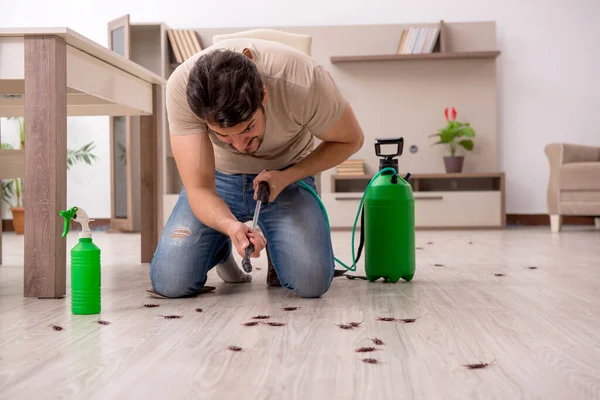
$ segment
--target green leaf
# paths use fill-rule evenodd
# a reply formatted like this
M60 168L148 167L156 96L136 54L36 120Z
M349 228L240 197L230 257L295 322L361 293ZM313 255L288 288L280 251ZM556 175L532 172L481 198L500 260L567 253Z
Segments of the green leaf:
M475 133L473 129L470 127L465 127L460 130L460 134L461 136L470 137L475 137Z
M441 134L441 141L444 143L448 143L454 140L456 136L456 134L455 133L451 131L448 131Z
M473 141L469 139L467 139L459 142L459 144L467 150L471 151L473 149L474 145Z

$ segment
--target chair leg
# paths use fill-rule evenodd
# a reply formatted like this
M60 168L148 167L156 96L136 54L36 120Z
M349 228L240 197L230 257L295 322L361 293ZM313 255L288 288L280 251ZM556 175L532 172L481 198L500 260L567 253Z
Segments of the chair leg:
M552 232L558 232L561 230L562 224L563 219L561 215L550 215L550 219L551 229Z

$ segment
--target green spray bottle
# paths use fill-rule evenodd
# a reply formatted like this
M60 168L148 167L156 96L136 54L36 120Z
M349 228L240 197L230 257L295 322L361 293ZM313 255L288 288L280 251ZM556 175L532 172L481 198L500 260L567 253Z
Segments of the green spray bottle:
M65 237L69 231L70 221L72 220L81 224L82 230L79 235L78 243L71 250L71 303L72 313L80 315L95 314L99 314L101 310L101 251L92 241L92 235L89 226L90 219L85 211L77 207L73 207L68 210L61 210L58 214L64 218L64 228L62 237Z
M365 267L367 279L372 282L380 278L396 283L400 279L410 281L414 278L416 264L415 259L415 210L414 197L411 185L407 181L409 174L403 179L398 173L398 161L395 157L402 155L404 140L400 138L376 139L375 148L376 154L380 158L380 173L370 182L364 203ZM397 145L396 151L386 154L382 154L381 145Z

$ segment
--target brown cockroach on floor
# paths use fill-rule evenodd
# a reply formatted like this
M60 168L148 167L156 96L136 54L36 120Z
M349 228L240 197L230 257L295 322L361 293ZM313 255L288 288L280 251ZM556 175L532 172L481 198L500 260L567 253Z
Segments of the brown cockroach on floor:
M102 325L110 325L111 323L111 322L103 320L97 319L99 320L93 321L96 323Z
M383 345L385 344L381 339L377 338L373 338L370 340L372 340L374 344L379 345Z
M158 307L161 305L157 304L143 303L143 307L150 308Z
M61 331L65 329L60 326L56 325L50 323L50 324L47 325L51 327L56 331Z
M415 322L417 318L405 318L403 319L397 319L397 321L404 323L411 323Z
M355 350L357 352L370 352L379 350L381 350L374 347L362 347Z
M533 270L537 269L539 267L533 266L529 266L526 268Z
M478 369L485 368L495 363L495 360L492 361L488 363L479 362L479 363L468 364L464 364L463 366L469 369Z
M396 318L392 317L377 317L377 320L380 321L385 321L387 322L396 321Z
M259 322L255 321L252 321L244 323L241 325L246 326L255 326L259 324Z
M347 324L353 327L358 327L365 321L360 321L362 322L348 322Z
M294 311L298 309L299 308L301 307L283 307L285 308L281 308L281 310L286 311Z
M252 319L267 319L272 318L268 315L256 315L258 316L253 316Z
M444 264L436 263L435 262L434 266L439 267L444 267L445 265Z
M352 325L342 324L334 324L336 325L342 329L351 330L355 329L354 328Z
M162 317L166 319L178 319L184 317L180 315L159 315Z
M204 311L203 310L202 308L196 308L195 311L200 313Z
M505 274L503 273L494 273L494 276L501 277L501 276L505 276Z
M241 351L242 349L241 347L235 346L228 346L228 349L232 351Z
M370 358L367 358L360 360L365 363L376 364L380 362L376 359Z
M272 326L277 326L277 327L281 326L285 326L286 324L287 323L279 322L266 322L262 324L266 324Z

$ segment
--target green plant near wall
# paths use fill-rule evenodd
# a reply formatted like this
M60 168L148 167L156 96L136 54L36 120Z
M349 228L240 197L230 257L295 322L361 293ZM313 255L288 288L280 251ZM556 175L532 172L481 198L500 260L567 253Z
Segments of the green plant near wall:
M23 208L24 179L20 178L15 179L2 180L2 201L8 203L13 208ZM93 152L95 145L93 141L77 149L67 149L67 157L66 161L68 170L73 166L79 163L90 165L98 158ZM16 120L19 129L20 149L25 149L25 120L21 117L11 117L10 120ZM2 150L14 149L14 146L9 143L1 143Z

